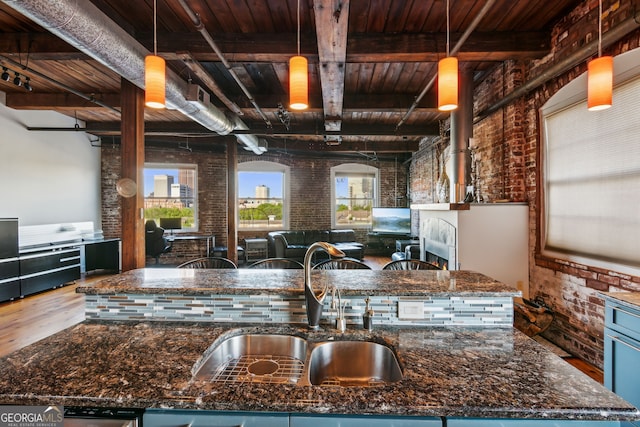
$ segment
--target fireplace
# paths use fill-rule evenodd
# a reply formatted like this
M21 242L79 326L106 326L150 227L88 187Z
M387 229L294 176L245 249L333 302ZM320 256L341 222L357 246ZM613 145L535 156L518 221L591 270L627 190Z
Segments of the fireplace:
M421 241L421 260L434 264L443 269L456 270L456 227L452 224L440 218L427 218L421 224L421 230L425 229Z
M529 250L528 246L529 228L529 209L525 203L509 203L453 204L444 203L440 204L415 204L410 207L419 212L419 224L420 258L425 261L435 263L442 267L445 263L448 270L470 270L479 272L521 290L526 298L528 290L528 276Z

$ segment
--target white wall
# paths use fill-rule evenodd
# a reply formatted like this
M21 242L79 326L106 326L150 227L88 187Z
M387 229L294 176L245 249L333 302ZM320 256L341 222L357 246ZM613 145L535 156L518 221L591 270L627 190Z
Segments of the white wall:
M101 173L100 148L91 147L89 135L83 132L51 132L29 131L25 127L72 127L76 124L74 119L49 111L19 111L6 107L5 94L0 91L0 217L18 217L20 226L59 223L93 221L98 229L101 223L100 177Z

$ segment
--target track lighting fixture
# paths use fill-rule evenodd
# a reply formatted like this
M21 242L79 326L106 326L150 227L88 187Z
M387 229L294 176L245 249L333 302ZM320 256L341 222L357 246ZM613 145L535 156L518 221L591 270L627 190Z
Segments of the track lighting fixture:
M11 69L5 66L2 66L2 73L0 77L3 81L9 82L13 82L14 85L18 87L22 87L29 92L33 92L33 88L30 82L30 77L20 74L20 72ZM15 73L12 80L10 73Z

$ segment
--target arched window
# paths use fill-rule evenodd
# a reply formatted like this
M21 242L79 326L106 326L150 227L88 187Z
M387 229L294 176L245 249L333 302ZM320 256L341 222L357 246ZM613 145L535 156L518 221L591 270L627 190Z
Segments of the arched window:
M543 154L544 228L542 249L545 255L637 275L640 271L640 199L638 191L640 187L640 156L638 108L640 104L640 48L614 58L614 81L613 104L611 108L596 112L588 111L586 103L586 73L562 88L541 108L544 148Z
M288 229L289 223L289 200L290 188L289 181L290 171L289 167L278 163L265 161L251 161L238 164L237 188L236 192L238 204L238 229L243 230L263 230Z

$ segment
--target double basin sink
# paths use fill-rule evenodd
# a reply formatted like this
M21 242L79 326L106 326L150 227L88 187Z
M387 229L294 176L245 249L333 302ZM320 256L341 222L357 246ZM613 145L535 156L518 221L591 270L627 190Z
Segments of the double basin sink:
M198 381L207 381L231 383L280 383L285 384L347 387L371 387L396 382L402 379L402 372L395 354L391 348L383 344L369 341L343 340L314 342L297 336L276 334L242 334L227 338L213 347L211 352L194 366L194 379Z

